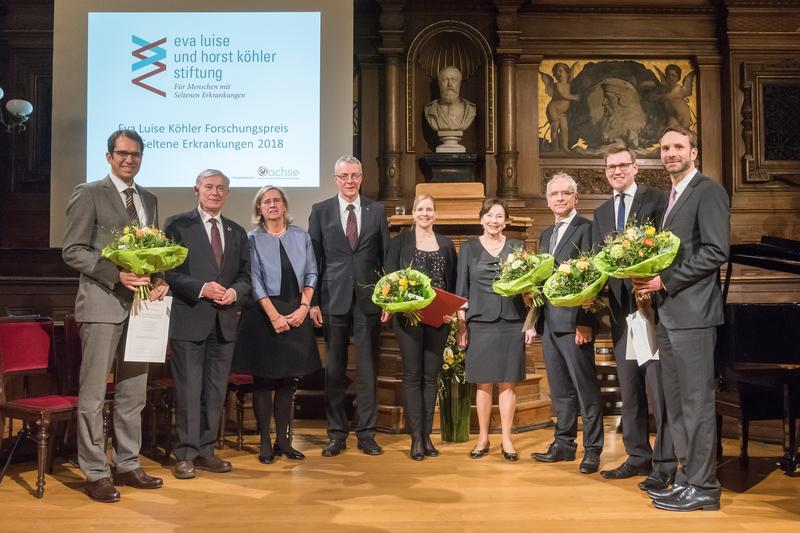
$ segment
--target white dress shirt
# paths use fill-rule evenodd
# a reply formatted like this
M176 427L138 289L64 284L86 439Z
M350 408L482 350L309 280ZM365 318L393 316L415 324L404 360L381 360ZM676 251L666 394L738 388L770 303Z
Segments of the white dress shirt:
M570 214L560 220L556 220L555 223L561 222L561 225L557 229L557 236L555 245L549 253L552 255L557 247L566 230L566 229L577 214L577 210L573 209Z
M347 220L349 212L347 211L348 202L339 195L337 195L340 211L340 217L343 230L346 235ZM360 196L359 194L352 203L354 207L354 212L356 217L357 231L357 235L360 235L361 223L361 205Z
M130 186L134 188L133 201L141 227L153 223L147 219L145 210L135 183ZM121 198L123 206L126 206L127 196L124 191L130 187L123 181L112 173L109 174L109 175Z
M625 223L626 225L630 215L632 203L638 187L635 181L621 193L625 195L624 198L625 204ZM615 191L614 194L614 221L616 227L616 219L619 207L620 194Z
M198 211L203 223L203 225L210 242L211 242L211 232L212 224L210 221L212 218L217 220L217 227L218 227L221 239L223 254L225 249L225 233L220 214L214 216L204 211L198 204Z
M698 172L698 168L696 168L678 183L674 188L676 190L676 194L675 203L683 192L688 186L690 182Z

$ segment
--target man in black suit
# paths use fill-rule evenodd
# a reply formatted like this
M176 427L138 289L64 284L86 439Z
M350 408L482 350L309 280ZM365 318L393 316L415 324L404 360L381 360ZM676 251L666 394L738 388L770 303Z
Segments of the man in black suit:
M611 278L608 282L608 290L612 335L617 372L622 400L621 420L624 446L628 457L623 464L611 470L600 472L605 479L621 479L641 475L649 477L638 485L643 490L663 489L670 486L676 465L671 435L668 428L661 374L660 360L652 359L640 367L637 360L626 358L628 329L626 318L638 309L631 281ZM593 246L601 246L606 236L623 231L628 220L640 224L647 220L657 225L665 207L666 193L637 184L635 180L638 170L635 154L625 146L615 145L608 149L605 155L605 171L607 179L613 190L613 196L595 210L592 231ZM655 446L651 447L649 436L648 397L652 405L656 426Z
M170 328L170 336L174 352L170 360L171 370L175 385L177 443L174 450L177 461L174 474L177 479L195 478L195 468L218 473L231 471L231 464L215 456L213 452L226 393L241 305L250 293L249 247L245 229L220 214L229 193L229 178L218 170L209 169L198 174L194 190L200 202L196 209L170 217L165 223L165 234L190 250L183 265L166 273L174 296Z
M347 348L351 332L356 346L357 386L357 418L356 431L359 449L369 455L379 455L384 452L375 440L377 411L376 396L377 374L377 346L380 308L370 301L374 285L380 277L384 255L389 243L388 228L383 205L360 196L359 191L362 180L362 167L359 160L351 156L342 156L335 164L335 181L339 191L338 195L313 206L309 218L309 230L318 264L319 278L319 290L314 293L314 305L309 312L316 327L325 326L327 345L325 361L326 379L326 408L329 442L323 450L322 456L336 456L345 448L349 425L345 408Z
M583 421L583 441L585 453L578 470L586 475L597 472L604 440L601 399L594 363L593 329L595 318L592 313L578 307L554 307L547 301L541 310L536 330L541 333L543 351L554 414L556 418L555 439L545 453L534 453L531 457L540 462L572 461L576 456L577 418L579 411ZM579 256L581 251L589 252L591 245L591 221L577 214L577 185L571 176L562 172L553 176L546 186L547 202L555 217L555 224L545 229L539 240L539 252L553 254L556 264Z
M682 242L673 264L653 278L633 280L636 290L645 293L655 292L659 319L656 331L669 424L677 457L682 467L676 473L673 487L659 491L649 491L657 508L685 512L697 509L716 510L720 504L720 485L716 477L715 443L716 439L714 361L716 327L723 323L723 308L718 272L721 265L727 261L729 250L730 220L729 199L724 187L699 173L695 165L698 152L696 134L680 127L669 127L661 138L660 157L670 176L673 185L663 222L663 229L673 232Z

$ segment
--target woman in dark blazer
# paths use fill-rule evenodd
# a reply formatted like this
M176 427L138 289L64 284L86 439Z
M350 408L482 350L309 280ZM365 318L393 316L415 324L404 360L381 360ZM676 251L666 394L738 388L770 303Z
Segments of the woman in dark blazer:
M522 331L526 310L521 296L502 297L492 291L492 284L508 254L525 244L520 240L507 239L502 233L509 215L505 202L496 198L486 198L480 212L480 220L484 233L465 242L461 246L458 262L457 294L468 299L466 309L459 310L459 344L467 347L465 362L467 381L477 384L476 405L479 424L479 440L469 456L476 459L489 453L488 433L492 407L492 384L498 384L502 435L502 450L504 459L512 461L519 459L511 441L511 431L516 404L515 383L524 381L526 377L524 344L531 342L534 336L533 328Z
M451 316L444 317L445 323L437 328L423 324L411 326L405 316L394 316L393 325L403 361L403 385L406 419L412 438L410 458L419 461L425 457L439 455L430 438L436 400L438 376L443 362L443 354L450 328ZM457 256L450 238L432 231L436 216L434 199L425 193L415 197L412 209L414 224L411 230L402 232L390 243L384 263L386 272L392 272L409 266L429 276L433 286L451 292L455 290ZM381 320L388 321L391 315L384 312Z

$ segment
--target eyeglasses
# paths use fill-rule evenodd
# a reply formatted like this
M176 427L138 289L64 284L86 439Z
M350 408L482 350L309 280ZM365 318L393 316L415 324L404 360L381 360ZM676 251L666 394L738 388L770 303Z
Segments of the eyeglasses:
M576 194L575 193L574 191L554 191L547 194L547 196L551 198L561 197L568 198Z
M126 159L130 157L134 160L140 160L142 157L142 152L137 152L117 151L113 151L112 153L117 156L121 159Z
M606 172L611 173L615 172L618 169L623 172L627 171L634 163L619 163L621 164L614 165L610 165L606 166Z
M336 174L335 177L345 182L350 181L357 181L361 180L363 174L359 173L353 173L351 174Z

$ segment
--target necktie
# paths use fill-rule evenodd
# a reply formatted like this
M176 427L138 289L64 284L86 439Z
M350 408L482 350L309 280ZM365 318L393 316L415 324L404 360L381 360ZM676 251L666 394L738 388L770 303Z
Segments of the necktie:
M677 192L675 188L672 188L668 205L664 215L662 226L665 226L667 218L673 207L676 201L677 197Z
M345 234L352 251L355 251L356 247L357 247L358 235L357 223L353 204L349 204L346 208L348 212Z
M548 252L552 255L554 254L555 250L558 240L558 233L559 229L563 222L556 222L552 233L550 237Z
M129 187L124 190L126 197L126 201L125 201L127 213L130 219L131 224L139 226L140 222L136 208L133 201L134 187Z
M217 219L212 218L208 221L212 224L211 231L211 245L213 254L218 267L221 267L223 256L223 251L222 242Z
M625 226L625 193L619 193L617 196L619 203L617 211L617 219L616 226L617 230L621 232Z

